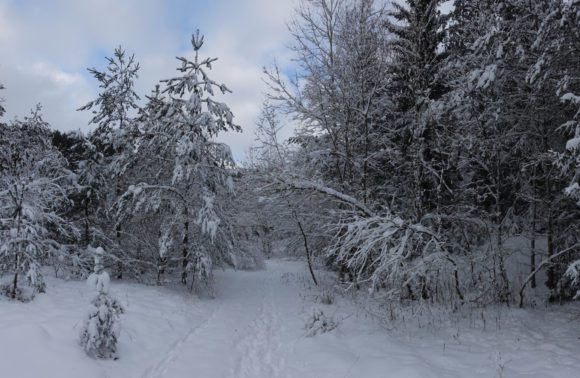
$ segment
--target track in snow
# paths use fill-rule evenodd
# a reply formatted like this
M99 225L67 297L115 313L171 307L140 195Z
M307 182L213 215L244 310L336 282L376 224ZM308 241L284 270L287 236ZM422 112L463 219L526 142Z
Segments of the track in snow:
M239 378L288 378L285 366L289 338L286 329L280 320L280 316L287 316L287 312L300 307L301 300L295 287L281 278L288 273L289 267L301 270L296 264L274 261L270 261L265 270L254 272L230 271L218 272L215 302L219 303L205 320L189 329L183 337L175 341L164 356L145 372L142 378L185 377L189 376ZM200 305L212 305L207 303L212 301L203 301Z
M173 363L181 351L192 339L197 331L201 329L210 322L215 314L215 311L208 318L201 323L191 328L184 336L173 343L168 350L165 355L156 365L143 375L143 378L150 378L165 377L168 369Z

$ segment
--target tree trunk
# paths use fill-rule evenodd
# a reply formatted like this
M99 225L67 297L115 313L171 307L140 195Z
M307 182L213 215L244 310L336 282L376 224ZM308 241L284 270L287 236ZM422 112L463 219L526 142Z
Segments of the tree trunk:
M367 206L368 198L368 174L369 176L368 170L369 148L369 122L367 117L365 113L364 131L365 135L364 157L363 174L363 203Z
M13 280L13 285L11 294L11 298L14 299L16 298L17 287L18 279L18 270L19 260L19 256L17 253L16 255L15 263L16 267L15 272Z
M550 208L547 223L547 250L548 258L550 258L554 253L553 228L553 223L552 212ZM551 265L547 271L547 278L546 285L550 290L554 290L557 284L556 275L553 265Z
M161 277L165 272L165 270L167 262L167 258L163 257L158 257L157 274L157 285L160 285L161 283Z
M503 241L502 218L501 197L501 190L500 186L501 180L501 171L499 153L498 153L496 165L496 182L495 205L497 229L497 246L498 264L501 282L500 285L500 301L507 303L509 303L509 281L505 264L505 257L503 251Z
M547 258L541 262L538 266L528 277L521 286L519 294L520 295L519 308L523 307L524 299L524 291L528 283L531 281L532 277L536 274L545 266L552 263L552 260L571 252L576 252L580 246L580 244L576 244L567 248Z
M311 277L315 285L318 286L318 282L317 280L313 269L311 252L308 246L307 237L304 230L302 225L295 210L293 210L293 214L294 216L302 236L305 249L305 250L307 261L308 266Z
M13 281L13 285L11 294L11 298L14 299L16 298L17 286L18 282L19 260L20 254L19 250L17 250L15 256L15 271ZM20 203L18 207L17 220L18 218L17 225L17 234L20 238L21 229L21 227L22 217L21 219L22 207Z
M118 247L121 248L121 228L118 218L116 223L117 223L115 227L116 231L116 235L117 243ZM123 277L123 264L121 259L119 259L117 263L117 279L122 279ZM121 190L119 182L119 180L117 177L116 184L116 196L118 199L121 195Z
M536 226L537 206L535 200L534 202L532 212L531 234L530 249L530 273L534 272L536 268L536 249L535 251L536 243L536 235L535 230ZM534 273L531 279L531 287L536 289L536 278ZM535 193L535 188L534 191Z
M187 268L189 264L189 252L188 247L189 239L188 241L189 227L189 221L188 214L189 212L186 206L183 211L184 219L185 217L184 224L184 234L182 244L182 273L181 280L182 284L187 285Z
M298 221L298 225L300 229L303 239L307 260L309 271L312 279L315 285L318 286L318 282L315 275L313 268L312 259L311 253L309 247L308 248L307 238L300 221Z
M84 246L87 247L90 245L90 228L88 216L89 216L88 204L85 204L85 227L84 232Z

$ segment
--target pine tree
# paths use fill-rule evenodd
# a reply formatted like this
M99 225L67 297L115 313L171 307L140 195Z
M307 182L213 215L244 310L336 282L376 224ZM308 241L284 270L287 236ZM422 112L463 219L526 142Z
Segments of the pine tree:
M87 69L97 80L102 91L97 98L78 109L82 111L91 110L94 115L89 123L97 125L92 136L105 148L111 148L116 149L116 144L120 142L115 140L115 133L127 131L131 123L131 116L130 112L138 109L137 102L139 97L134 90L134 82L138 77L139 63L135 61L134 54L126 58L126 52L120 46L114 50L114 57L106 57L108 64L105 71L100 71L95 68Z
M170 235L180 235L181 243L182 282L186 285L189 272L199 272L200 264L205 262L203 271L212 271L209 262L223 259L223 255L231 252L230 248L216 252L215 240L227 237L227 233L219 232L218 225L222 222L218 214L222 212L218 200L221 195L227 195L230 171L234 164L229 147L213 140L219 133L227 131L239 131L240 127L234 124L232 113L226 104L214 100L216 90L224 94L230 92L227 87L210 79L208 73L216 58L201 58L199 54L204 42L203 36L198 33L192 36L192 45L195 55L193 60L182 57L178 58L181 64L178 69L183 75L162 81L164 89L157 87L140 113L140 133L136 144L137 148L132 154L128 154L124 165L128 171L142 172L138 179L119 200L117 207L119 216L127 219L153 212L163 214L164 218L160 238L161 251L167 251L161 240L167 240ZM164 252L160 257L160 262L167 257Z
M107 210L127 188L121 176L123 169L120 165L123 160L123 154L128 153L125 149L133 145L135 130L134 117L139 107L136 102L140 99L134 90L135 81L138 77L139 63L135 61L134 55L127 56L125 51L120 46L114 50L113 57L106 57L108 64L106 70L100 71L94 68L88 70L98 80L101 91L97 99L90 102L77 110L83 111L92 110L94 116L89 123L97 125L96 129L91 133L90 140L97 148L96 153L103 153L105 157L105 166L102 173L114 180L114 193L101 193L100 196L105 199L104 206ZM123 243L121 224L115 218L115 241L117 245L115 251L120 259L117 266L117 278L122 278L124 267L121 260L125 247ZM83 164L86 169L91 166L91 161L95 154Z

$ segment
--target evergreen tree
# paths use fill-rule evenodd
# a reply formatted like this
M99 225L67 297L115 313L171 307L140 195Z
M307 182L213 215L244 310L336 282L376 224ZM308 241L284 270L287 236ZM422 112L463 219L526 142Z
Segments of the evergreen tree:
M185 285L189 273L211 272L210 262L224 260L224 255L231 253L231 245L225 250L217 250L214 241L229 237L227 233L221 233L218 228L222 221L218 215L221 211L217 200L229 190L230 172L234 165L229 147L213 140L221 131L239 131L240 127L234 124L233 115L226 104L214 100L216 90L224 94L230 91L225 85L214 82L207 74L216 58L201 58L199 53L205 41L199 32L192 36L192 45L195 55L193 60L182 57L178 58L181 64L178 70L184 75L162 81L166 87L162 91L157 87L140 114L140 134L136 144L137 148L127 159L124 165L128 170L142 172L138 179L119 200L117 207L119 216L128 219L150 213L158 213L164 216L160 233L160 262L167 257L165 253L167 243L161 241L179 235L182 267L182 281Z
M100 247L93 249L89 247L94 255L94 273L90 275L87 281L88 285L97 291L97 295L92 301L86 316L83 327L80 333L80 342L86 353L93 357L107 359L117 359L117 347L120 331L120 315L124 313L124 309L120 302L111 296L109 292L110 278L108 274L103 268L104 250Z
M532 46L537 56L529 71L532 84L538 88L547 88L552 98L559 104L552 113L560 115L555 123L567 141L563 152L564 142L560 142L554 149L556 153L552 155L565 183L564 193L569 198L577 202L580 198L579 181L580 173L580 156L578 147L580 139L580 32L580 0L553 1L546 5L546 13L537 27L536 38ZM573 261L579 257L576 246L579 241L577 223L578 207L561 207L555 211L563 221L555 226L564 231L560 239L564 242L549 250L548 279L547 285L555 292L554 297L562 298L563 290L571 280L576 289L580 287L578 277L579 261ZM567 274L558 282L562 272ZM568 252L562 256L558 250Z
M100 71L95 68L87 69L97 80L102 91L96 99L78 109L82 111L91 110L94 115L89 123L97 126L92 135L103 148L116 148L116 144L120 142L115 140L115 134L119 132L126 132L131 123L131 116L130 112L138 109L137 102L139 97L134 90L134 81L138 78L139 64L135 60L134 55L127 57L125 51L120 46L114 50L114 57L106 57L108 64L105 71Z
M120 165L123 160L123 154L128 152L134 142L135 127L134 120L135 114L139 108L137 104L139 97L134 90L134 82L138 77L139 63L135 61L134 55L127 57L125 51L120 46L114 50L113 57L106 57L108 64L106 70L102 71L92 68L88 70L100 83L101 92L96 100L91 101L79 109L80 111L92 110L94 116L88 123L98 125L91 134L89 143L94 144L96 150L89 149L90 154L82 165L88 175L84 177L98 180L100 175L114 179L114 191L106 192L104 187L99 185L102 192L98 194L94 190L84 191L86 201L86 194L90 192L92 197L101 197L104 201L100 204L105 211L101 214L108 214L108 210L126 188L124 179L121 175L123 169ZM103 222L104 233L107 234L106 228L111 222L115 223L115 241L117 245L111 248L120 256L117 267L117 277L122 278L124 268L122 258L125 248L121 225L118 219L112 219L108 222ZM104 153L104 166L97 167L93 164L95 159L100 159L97 154ZM101 171L99 175L95 175L95 167Z
M450 132L440 120L441 99L446 92L446 74L444 70L444 55L440 50L444 41L446 29L446 17L442 16L439 10L442 0L406 0L405 4L393 3L394 11L390 14L393 20L387 23L388 30L395 36L391 44L393 56L389 69L391 77L390 94L394 103L396 144L400 152L400 165L397 172L398 179L409 177L409 182L399 182L398 190L403 190L402 197L413 204L413 218L420 221L426 214L439 211L443 193L451 191L452 183L447 173L450 168Z

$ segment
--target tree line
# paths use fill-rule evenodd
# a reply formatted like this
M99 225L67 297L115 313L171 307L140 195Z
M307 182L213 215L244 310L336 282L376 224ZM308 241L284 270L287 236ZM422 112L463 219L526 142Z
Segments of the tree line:
M178 57L177 75L160 82L144 100L142 105L134 87L140 68L134 56L128 54L119 46L108 59L105 70L88 69L99 84L100 92L97 98L78 109L92 113L90 132L58 132L43 119L40 104L26 117L0 124L0 271L3 277L2 291L11 298L26 300L45 290L43 266L52 266L57 276L82 278L108 270L118 279L125 278L161 284L177 275L182 283L192 288L207 288L211 283L213 266L248 264L255 263L255 257L248 251L235 248L238 236L233 219L234 163L229 147L214 140L220 132L241 130L227 105L214 99L217 93L226 94L231 90L210 78L210 70L216 59L203 57L200 52L205 41L198 31L191 39L192 58ZM95 251L99 251L98 261L99 270L95 266Z
M334 268L351 287L365 286L396 301L426 300L455 306L466 302L479 304L519 302L522 306L530 289L547 288L551 301L575 297L579 282L578 213L578 145L580 129L580 2L576 0L485 0L471 1L409 0L388 4L373 0L314 0L302 2L289 25L296 71L290 76L277 66L265 70L269 90L257 133L257 145L249 152L247 180L271 200L255 207L266 213L287 214L267 220L297 251ZM293 134L288 141L281 140L282 130L294 126Z
M578 234L580 107L580 0L456 0L448 12L441 0L408 0L387 5L377 0L305 0L298 6L289 25L294 66L293 74L274 66L263 73L270 88L256 130L256 143L241 166L234 161L228 146L215 141L220 133L240 130L229 107L215 98L230 93L228 87L209 78L215 59L200 56L204 38L198 33L192 36L192 57L178 57L177 75L162 81L145 97L133 90L140 68L134 56L117 47L104 70L89 69L101 88L97 98L78 109L92 114L89 133L63 133L52 130L37 106L28 117L0 123L0 270L4 278L2 289L11 298L24 298L45 289L42 266L53 266L57 275L84 277L95 271L94 251L99 249L99 268L111 271L115 277L162 283L174 277L192 289L210 286L214 266L259 267L262 251L267 257L284 242L285 253L304 256L315 284L317 265L332 269L348 287L365 288L395 302L429 301L451 305L519 302L523 305L533 297L531 289L547 289L550 300L572 299L578 288L580 273ZM295 128L289 140L282 136L289 127Z

